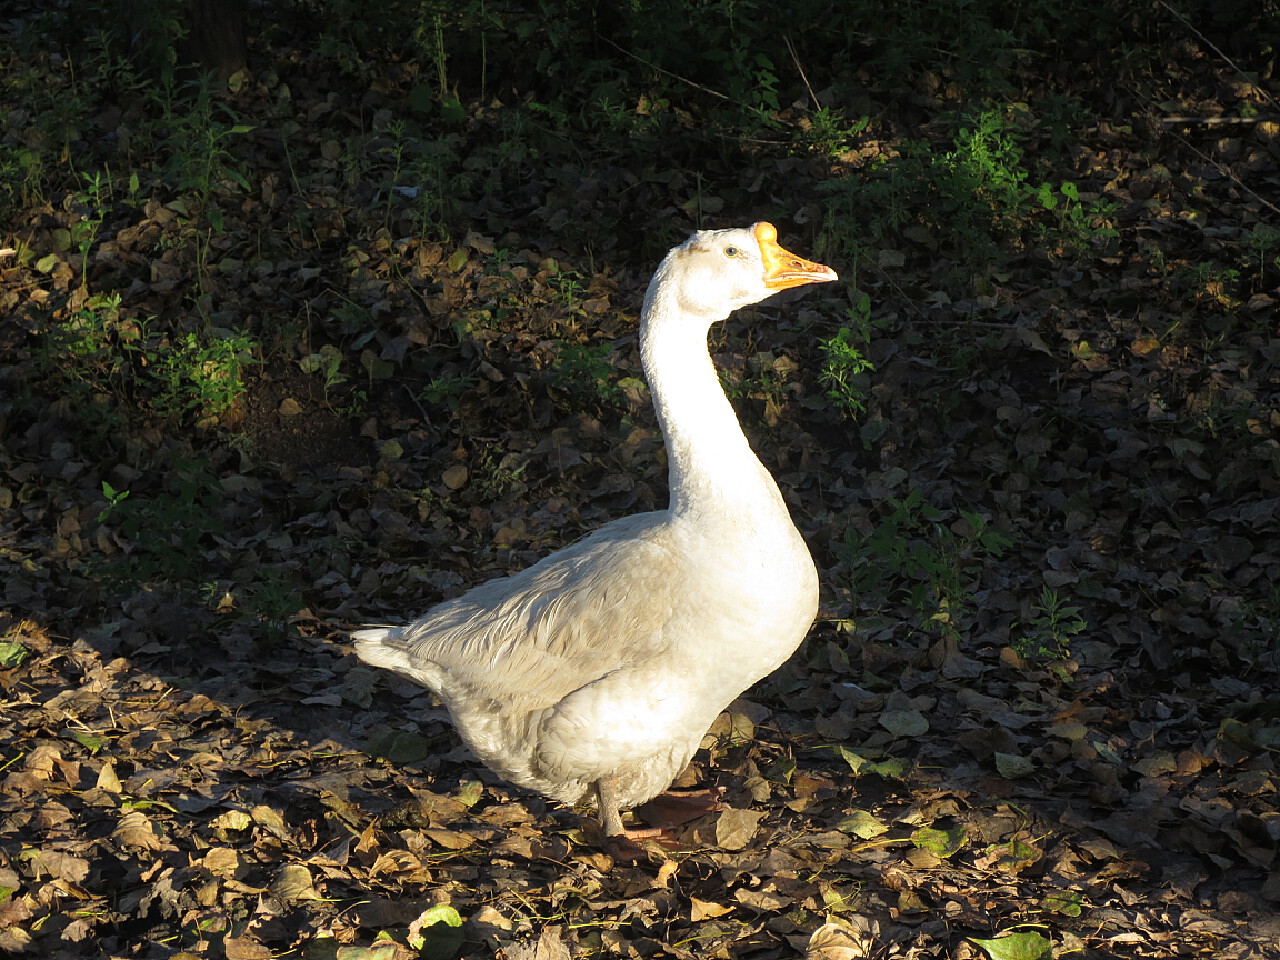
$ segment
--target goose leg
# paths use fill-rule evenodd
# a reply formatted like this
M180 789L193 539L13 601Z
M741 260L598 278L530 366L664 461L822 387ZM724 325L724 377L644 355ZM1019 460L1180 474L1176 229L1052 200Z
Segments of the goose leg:
M595 784L598 808L598 817L606 839L616 840L621 839L624 845L629 841L645 839L660 839L668 836L668 831L662 827L640 828L626 828L622 826L621 816L613 781L602 779Z
M712 810L725 809L725 805L719 801L722 790L680 791L675 799L676 805L684 807L683 816L673 816L660 825L643 828L623 828L613 779L601 779L595 783L599 821L608 846L618 855L633 859L643 856L643 850L635 841L656 839L661 845L675 849L678 845L672 827L696 818ZM662 800L665 794L647 803L646 807Z
M627 829L623 827L613 779L601 779L594 784L598 806L598 818L604 834L603 847L614 858L630 862L640 862L648 858L646 851L637 841L647 839L663 840L664 831L660 829Z
M619 807L614 790L614 784L612 780L601 779L596 782L595 787L597 799L599 820L606 837L622 836L627 834L622 825Z

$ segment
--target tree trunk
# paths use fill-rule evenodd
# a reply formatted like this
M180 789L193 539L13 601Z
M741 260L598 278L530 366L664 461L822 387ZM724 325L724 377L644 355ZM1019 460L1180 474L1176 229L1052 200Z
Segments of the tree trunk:
M246 0L187 0L187 23L189 32L184 42L184 59L214 73L216 80L224 81L247 67L246 20Z
M247 65L246 23L247 11L246 0L186 0L180 5L159 4L145 0L117 0L120 29L128 49L144 71L166 76L173 67L183 68L196 67L203 71L211 71L218 80L225 81ZM187 34L177 45L175 58L175 29L169 17L181 17L181 26Z

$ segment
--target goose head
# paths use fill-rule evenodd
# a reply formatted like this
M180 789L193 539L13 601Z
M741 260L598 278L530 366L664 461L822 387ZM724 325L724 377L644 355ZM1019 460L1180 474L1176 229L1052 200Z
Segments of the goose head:
M696 232L685 243L671 251L656 272L646 297L645 312L653 321L655 312L675 311L685 318L700 318L709 323L723 319L739 308L762 301L782 290L810 283L838 280L835 270L789 252L778 244L776 227L763 220L750 227ZM665 298L674 294L674 302ZM666 301L659 307L659 297Z

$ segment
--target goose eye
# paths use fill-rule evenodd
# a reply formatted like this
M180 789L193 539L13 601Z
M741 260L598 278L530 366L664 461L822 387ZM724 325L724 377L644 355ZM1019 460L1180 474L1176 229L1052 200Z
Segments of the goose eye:
M738 247L730 245L724 249L724 254L728 257L735 258L740 256L742 252Z

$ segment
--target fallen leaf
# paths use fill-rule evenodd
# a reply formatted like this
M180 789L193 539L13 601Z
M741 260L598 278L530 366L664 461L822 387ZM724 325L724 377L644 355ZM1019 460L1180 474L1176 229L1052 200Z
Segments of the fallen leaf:
M314 887L311 874L307 867L299 864L285 864L268 887L274 896L287 901L312 900L320 899L320 895Z
M696 922L721 916L734 910L733 906L727 906L691 897L690 902L691 921Z
M136 850L149 851L160 849L165 845L163 840L158 836L149 819L140 810L131 810L123 813L112 835L124 847Z
M995 755L996 766L1001 776L1007 779L1015 779L1032 776L1035 768L1031 760L1021 757L997 751Z
M764 816L763 812L752 810L743 810L731 808L720 813L715 822L716 847L726 850L739 850L745 848L755 835L759 822Z
M1052 956L1052 942L1035 932L1020 932L989 940L971 938L972 942L982 948L992 960L1046 960Z
M927 720L919 710L885 710L879 718L879 724L897 738L913 738L920 737L927 733L930 727Z

